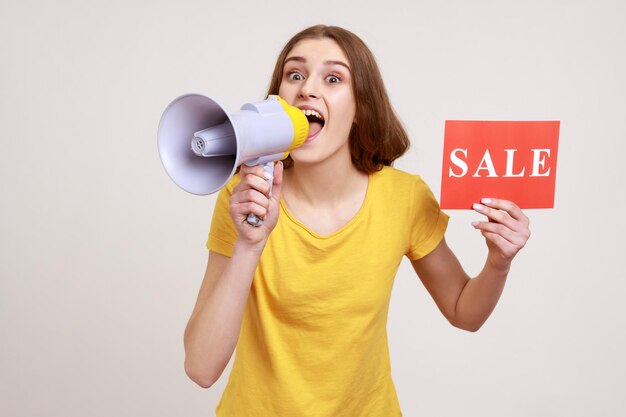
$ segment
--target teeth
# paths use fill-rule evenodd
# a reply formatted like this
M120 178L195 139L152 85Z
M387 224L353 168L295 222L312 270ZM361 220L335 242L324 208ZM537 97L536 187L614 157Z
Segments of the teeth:
M321 120L325 120L324 119L321 114L314 110L305 109L307 110L302 110L302 111L305 115L306 116L313 116Z

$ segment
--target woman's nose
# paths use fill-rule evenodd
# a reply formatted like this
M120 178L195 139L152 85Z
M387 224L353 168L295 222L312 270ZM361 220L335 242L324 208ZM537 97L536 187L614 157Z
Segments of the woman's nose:
M302 98L317 98L319 94L318 89L315 82L312 78L307 78L302 84L298 95Z

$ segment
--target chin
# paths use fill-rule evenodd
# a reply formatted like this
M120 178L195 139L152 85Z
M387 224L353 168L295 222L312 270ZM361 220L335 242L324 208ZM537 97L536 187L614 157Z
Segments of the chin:
M320 147L316 146L320 138L319 132L312 140L306 142L299 147L289 152L294 162L311 162L311 159L316 157L314 156L318 154Z
M296 164L311 164L315 163L320 162L320 158L316 157L316 155L312 155L311 153L303 152L297 152L291 151L290 155L295 165Z

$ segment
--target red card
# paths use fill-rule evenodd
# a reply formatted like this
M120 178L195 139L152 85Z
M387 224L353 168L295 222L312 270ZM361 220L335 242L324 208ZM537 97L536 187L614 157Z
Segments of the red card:
M554 200L560 121L466 121L446 120L445 128L440 208L447 209L471 209L473 203L479 202L481 198L488 197L510 200L522 208L554 208Z

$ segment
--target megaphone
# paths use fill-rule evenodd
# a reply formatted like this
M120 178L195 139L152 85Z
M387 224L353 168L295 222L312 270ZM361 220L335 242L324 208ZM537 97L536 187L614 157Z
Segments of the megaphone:
M187 94L177 98L168 105L160 120L157 137L159 155L169 177L182 189L195 195L205 195L213 193L222 188L236 172L237 167L243 163L250 166L262 164L265 170L273 177L273 162L286 158L289 151L303 144L308 134L309 124L302 110L288 104L279 96L269 96L266 100L244 104L239 111L230 114L214 99L198 94ZM249 215L248 222L252 224L263 224L253 215ZM270 187L273 180L269 180Z

